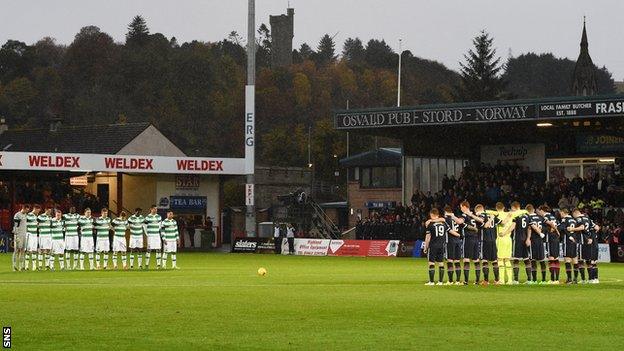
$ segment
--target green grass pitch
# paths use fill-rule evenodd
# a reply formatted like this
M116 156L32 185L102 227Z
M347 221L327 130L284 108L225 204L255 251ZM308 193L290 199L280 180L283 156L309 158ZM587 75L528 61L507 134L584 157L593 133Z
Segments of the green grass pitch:
M73 350L77 349L144 350L198 349L217 350L319 350L518 349L587 349L606 350L624 344L624 264L600 264L600 285L554 286L424 286L427 274L424 260L404 259L281 256L244 254L193 254L178 254L179 270L156 271L10 272L10 254L0 255L0 325L12 327L13 350ZM262 278L255 273L259 267L267 267L268 275Z

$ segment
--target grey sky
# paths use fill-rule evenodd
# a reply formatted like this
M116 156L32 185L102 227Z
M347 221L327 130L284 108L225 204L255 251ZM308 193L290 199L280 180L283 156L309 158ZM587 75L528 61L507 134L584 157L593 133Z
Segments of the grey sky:
M471 44L471 38L482 28L493 34L500 56L507 57L510 48L514 56L527 52L552 52L559 57L568 57L575 60L578 54L583 14L587 16L587 22L591 56L598 66L607 66L617 80L624 80L624 53L619 46L624 38L624 27L621 23L621 17L624 12L624 0L440 0L434 1L379 0L290 0L295 10L295 47L306 41L314 48L324 33L337 34L337 51L341 50L344 39L357 36L366 41L371 38L383 38L397 50L399 36L403 38L404 46L418 56L439 61L456 70L459 61ZM179 42L192 40L215 41L225 38L232 29L244 34L246 30L246 0L112 0L100 1L78 0L0 0L0 42L4 43L7 39L16 39L31 43L45 36L51 36L61 43L70 43L79 29L86 25L96 25L119 41L123 41L127 25L135 14L143 14L152 32L160 32L168 37L175 36ZM257 0L257 23L268 22L268 15L284 13L288 0Z

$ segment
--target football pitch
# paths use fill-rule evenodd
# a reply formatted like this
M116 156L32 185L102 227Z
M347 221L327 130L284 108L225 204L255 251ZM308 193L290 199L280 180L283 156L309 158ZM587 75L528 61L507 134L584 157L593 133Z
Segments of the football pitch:
M12 327L12 348L19 350L131 349L140 350L201 349L216 350L341 350L492 349L608 349L624 343L624 264L600 264L600 285L550 286L424 286L427 276L426 261L413 259L399 259L283 256L244 254L187 253L177 255L181 270L28 272L10 272L10 254L0 254L0 325ZM263 277L256 275L258 267L266 267L269 273Z

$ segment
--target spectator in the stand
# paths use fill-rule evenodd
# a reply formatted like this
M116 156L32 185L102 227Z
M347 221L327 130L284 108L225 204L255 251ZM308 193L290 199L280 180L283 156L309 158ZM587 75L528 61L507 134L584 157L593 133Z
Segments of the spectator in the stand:
M397 215L402 216L400 217L404 216L405 212L405 208L402 203L403 202L398 202L398 204L395 209L394 213Z
M500 198L500 188L499 188L497 183L495 182L488 186L488 187L486 191L487 196L491 202L498 202Z
M570 207L573 208L577 207L580 201L578 197L573 193L571 193L569 197Z
M600 199L595 196L593 196L592 199L589 204L592 209L595 210L601 210L604 208L605 202L601 199Z
M624 225L624 211L621 209L623 208L618 208L615 213L613 222L619 227L623 227Z
M571 206L570 201L566 195L564 193L558 202L557 207L561 209L569 209Z
M607 192L607 191L609 184L609 183L606 177L604 176L602 176L596 185L598 193L604 196Z
M448 176L446 175L448 174L444 174L442 178L441 185L443 190L447 190L450 189L450 185Z
M420 194L420 193L418 190L414 192L410 200L412 206L418 206L418 203L419 205L421 199Z

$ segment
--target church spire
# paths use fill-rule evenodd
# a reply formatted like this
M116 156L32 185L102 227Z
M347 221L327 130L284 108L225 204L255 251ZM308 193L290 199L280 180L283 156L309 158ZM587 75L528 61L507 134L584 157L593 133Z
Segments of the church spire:
M588 43L586 29L586 19L584 15L583 18L583 26L581 42L580 44L581 48L587 50L588 48Z
M580 48L580 53L576 63L572 79L572 94L578 96L583 96L594 95L597 93L595 72L595 67L589 53L586 26L586 20L583 16L583 27Z

